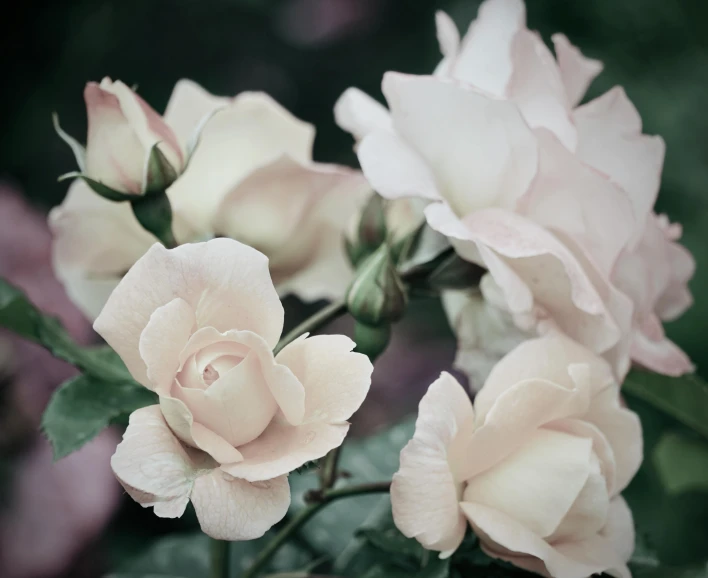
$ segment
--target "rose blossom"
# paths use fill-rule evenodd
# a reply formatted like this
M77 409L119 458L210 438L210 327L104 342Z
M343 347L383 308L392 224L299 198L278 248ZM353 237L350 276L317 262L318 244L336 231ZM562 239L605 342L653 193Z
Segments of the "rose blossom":
M135 379L159 395L160 404L134 411L123 439L111 461L115 474L131 496L144 506L152 506L159 517L179 517L191 499L204 532L219 539L238 540L257 538L285 515L290 501L287 473L341 445L349 427L346 421L361 404L369 388L372 365L364 355L350 352L355 344L346 336L334 335L299 338L272 356L283 327L283 309L269 275L267 258L254 249L230 239L216 239L205 243L187 244L169 251L157 243L125 274L93 326L119 354Z
M601 64L582 55L563 35L554 35L556 60L537 34L526 29L524 4L519 0L489 0L481 5L479 15L462 41L453 22L443 13L437 14L438 34L444 58L432 77L386 73L382 86L390 111L357 89L347 89L334 108L338 123L361 140L357 152L365 175L378 192L387 198L416 197L428 199L426 214L429 225L448 236L462 257L486 267L505 298L506 310L522 331L556 326L611 362L620 378L629 369L633 298L623 293L611 282L621 254L638 246L657 195L664 151L662 138L643 135L640 116L619 86L585 105L577 106L590 82L601 71Z
M123 83L106 77L99 83L91 82L87 84L84 93L88 119L88 132L85 159L85 174L119 192L142 195L147 159L152 148L155 144L178 174L182 170L185 156L172 129L144 100Z
M503 559L525 569L556 578L581 578L604 572L620 577L630 577L626 566L635 545L632 515L620 494L633 477L642 461L642 438L639 418L620 404L619 389L609 365L595 354L559 333L523 342L497 364L472 405L462 386L446 372L431 385L420 406L414 437L401 453L401 465L393 480L391 494L395 524L407 537L414 537L425 547L448 556L462 543L468 521L480 540L483 550L492 557Z
M205 122L198 144L185 171L167 191L174 212L174 232L179 243L207 239L217 235L233 237L262 251L269 257L271 272L280 293L292 292L307 300L342 296L352 274L341 241L342 233L370 190L360 172L340 166L314 163L310 158L315 127L297 119L264 93L243 93L234 98L215 97L191 81L182 80L176 85L163 118L184 151L200 123ZM102 199L80 181L75 181L61 206L51 211L50 222L55 236L54 253L55 270L73 300L89 318L94 319L123 274L157 240L140 226L128 205Z

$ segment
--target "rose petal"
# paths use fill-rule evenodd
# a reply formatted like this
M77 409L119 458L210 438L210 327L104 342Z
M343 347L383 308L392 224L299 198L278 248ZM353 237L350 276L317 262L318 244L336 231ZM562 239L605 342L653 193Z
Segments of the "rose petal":
M149 320L139 339L139 352L147 368L148 382L142 384L152 390L160 391L164 390L168 391L174 380L179 366L179 355L189 339L196 320L193 310L184 299L177 298L154 310Z
M643 440L640 420L636 414L620 405L619 388L615 385L611 385L593 397L589 410L584 419L595 425L604 434L613 450L615 458L617 478L615 489L615 494L619 493L627 486L638 470L643 459Z
M366 355L352 352L356 344L348 337L341 335L322 335L313 337L299 339L288 345L276 356L276 362L288 367L303 385L305 392L305 410L303 422L308 423L314 422L337 423L345 422L362 404L369 390L373 365Z
M205 243L185 244L169 251L157 243L130 269L111 296L93 326L119 354L136 380L142 383L147 379L146 368L138 350L139 339L153 311L178 297L183 299L195 310L198 328L211 326L220 331L232 329L251 331L261 336L270 347L274 347L282 331L283 309L269 275L267 259L260 253L231 239L215 239Z
M128 427L111 460L111 465L116 476L129 494L144 507L154 507L155 514L161 517L179 517L183 514L189 499L197 469L201 467L210 467L207 460L201 459L197 456L190 456L170 430L163 417L158 405L138 409L131 414Z
M524 118L532 128L542 127L551 130L570 151L575 149L577 138L576 130L571 118L570 109L560 71L553 56L538 33L523 29L514 36L512 52L514 71L507 89L507 96L517 104Z
M554 533L570 510L589 478L592 447L591 440L545 429L538 429L527 433L518 448L491 468L475 475L468 480L463 496L463 501L483 505L508 515L539 536L546 537ZM468 455L468 460L474 461L478 454ZM494 447L487 447L486 452L494 453Z
M166 396L160 396L160 406L163 416L173 433L182 441L209 454L219 464L240 462L243 458L239 451L220 436L202 424L195 423L192 414L182 400Z
M451 69L451 76L497 96L504 96L513 71L512 52L512 43L517 33L525 28L526 13L524 3L520 0L488 0L479 7L477 19L472 22L462 44L460 52Z
M415 538L426 548L441 551L449 554L457 548L464 538L466 524L458 506L458 494L461 488L454 478L448 462L448 447L463 424L473 420L473 410L468 397L461 385L449 374L444 373L430 386L420 404L414 437L401 452L401 465L392 482L391 493L394 521L401 532L408 537Z
M215 96L211 94L194 81L186 79L181 79L175 85L165 110L163 117L165 121L171 128L185 149L197 128L203 120L220 108L226 106L231 102L230 98Z
M573 108L581 101L593 79L604 69L601 61L585 57L576 46L572 45L565 35L558 33L551 36L554 46L557 60L569 105Z
M274 161L286 153L302 165L310 161L312 144L314 137L314 127L296 118L265 93L240 93L226 108L217 112L206 124L197 147L184 174L168 189L173 209L188 212L197 229L210 232L211 221L218 213L218 208L222 198L252 172Z
M491 402L486 394L486 386L481 389L475 401L476 422L473 427L456 438L449 449L450 461L458 480L470 479L494 467L522 445L542 425L566 417L581 414L588 408L590 392L587 387L566 387L540 378L509 382L506 391L502 392Z
M464 215L474 210L492 205L513 207L527 189L536 172L537 162L536 140L513 103L493 99L461 83L430 76L413 76L389 72L385 74L382 88L390 107L397 133L423 158L434 175L438 191L453 207L458 215ZM375 190L386 193L372 182ZM368 178L366 167L361 164Z
M440 199L435 181L435 177L423 158L399 137L387 131L376 130L365 137L359 146L357 153L364 174L373 188L386 198L393 199L414 196L430 199Z
M435 15L437 37L441 52L444 58L437 66L434 74L439 75L446 76L450 74L450 70L458 53L460 42L460 36L457 27L448 14L443 11L438 10Z
M426 217L431 227L448 236L461 257L486 266L504 293L510 311L521 318L528 317L535 321L544 316L548 317L570 336L597 353L609 351L620 342L623 335L618 324L617 313L627 314L620 322L629 324L631 317L631 304L628 299L615 291L611 298L619 299L617 308L608 309L614 302L606 305L597 287L608 293L611 288L601 285L600 273L593 273L591 263L580 264L577 256L549 232L519 215L498 209L481 210L469 215L462 222L439 204L432 204L426 208ZM627 355L616 365L626 368ZM535 304L541 307L541 311L534 309Z
M544 129L535 131L540 147L539 170L531 189L523 199L521 212L538 224L566 233L593 257L593 261L608 278L619 255L626 245L635 226L633 206L625 191L612 183L599 173L580 161L556 139L552 133Z
M341 445L349 428L349 424L329 424L318 422L307 423L299 426L293 426L275 419L257 439L238 448L244 458L243 462L222 466L224 471L236 477L251 481L267 480L271 478L287 474L308 462L323 457L331 450Z
M677 345L667 338L655 340L645 334L640 330L634 330L631 346L631 357L635 362L652 371L666 375L677 377L694 371L695 367L688 356Z
M577 157L605 174L614 182L626 190L635 208L636 223L642 224L653 208L658 193L665 149L664 141L660 137L641 134L641 118L621 87L617 87L577 109L572 114L578 132ZM634 241L638 240L642 229L635 232Z
M223 472L216 470L195 479L192 500L202 531L214 539L232 541L257 539L284 517L290 504L290 491L288 481L285 476L261 482L251 483L239 479L235 479Z
M632 514L626 502L621 496L617 496L611 501L606 524L601 533L605 537L610 541L621 559L625 561L629 561L635 549L635 532Z
M376 130L390 130L392 126L392 121L388 110L380 103L359 89L350 87L341 95L335 104L334 109L335 121L340 128L352 134L357 141L361 140L368 134Z
M484 551L493 557L508 561L522 568L559 578L586 578L592 574L599 573L613 567L613 561L603 556L586 560L575 559L561 552L559 548L550 545L515 519L494 509L478 504L462 502L460 506L480 538ZM538 559L545 563L545 568L539 567ZM573 549L572 554L577 555L577 551ZM503 551L496 546L501 545Z

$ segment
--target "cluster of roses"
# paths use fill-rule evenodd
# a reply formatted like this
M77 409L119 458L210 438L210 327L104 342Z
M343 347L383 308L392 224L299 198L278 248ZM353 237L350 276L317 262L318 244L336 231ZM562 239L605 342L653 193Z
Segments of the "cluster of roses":
M159 405L136 410L111 465L129 494L162 517L180 516L191 498L204 532L228 540L257 538L285 515L290 501L287 473L339 446L369 389L372 365L345 336L302 337L273 354L284 324L279 294L293 293L304 299L341 298L354 275L342 241L372 189L388 200L389 228L395 236L423 223L446 237L460 257L485 269L479 286L442 295L459 343L457 363L478 391L474 404L453 377L443 373L422 400L414 438L403 451L391 492L395 522L404 534L446 557L460 545L469 521L488 554L530 570L560 578L580 578L604 571L623 578L634 546L632 516L620 495L642 462L642 437L638 418L620 404L619 387L632 362L663 374L678 375L693 369L688 357L665 336L661 322L679 316L692 302L686 284L694 272L693 258L677 242L681 228L653 212L665 152L662 139L642 134L640 117L620 87L578 107L601 64L585 57L563 35L554 35L555 58L537 34L527 30L522 0L487 0L463 40L447 14L437 14L438 36L444 58L431 76L386 73L382 82L388 109L358 90L349 88L334 107L337 124L353 134L362 171L312 162L313 127L296 119L266 95L247 92L232 99L214 97L187 80L177 84L163 118L120 81L86 86L89 126L82 179L74 182L64 203L51 214L55 268L69 293L121 357L136 380L159 395ZM176 175L167 190L178 248L166 249L140 225L129 205L104 199L89 186L96 183L124 195L145 195L146 159L155 147ZM188 140L197 129L200 137L193 150Z

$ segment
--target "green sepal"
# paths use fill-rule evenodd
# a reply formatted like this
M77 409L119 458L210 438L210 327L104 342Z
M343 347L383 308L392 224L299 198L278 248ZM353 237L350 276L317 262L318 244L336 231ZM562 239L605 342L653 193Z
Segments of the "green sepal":
M166 248L173 248L177 244L172 231L172 210L170 202L165 191L151 193L131 200L131 207L136 218L143 228L154 235Z
M154 193L163 193L177 178L179 174L159 148L159 142L153 145L150 150L146 159L143 180L143 195L148 195Z
M86 152L85 147L74 138L63 130L60 125L58 115L55 111L52 115L52 120L54 129L57 134L71 149L73 153L80 171L81 173L85 172L85 158Z
M74 171L74 172L67 173L58 177L58 181L61 182L65 180L78 178L84 181L92 190L105 199L115 202L120 202L131 201L137 197L139 198L143 195L139 195L118 191L96 180L81 172Z

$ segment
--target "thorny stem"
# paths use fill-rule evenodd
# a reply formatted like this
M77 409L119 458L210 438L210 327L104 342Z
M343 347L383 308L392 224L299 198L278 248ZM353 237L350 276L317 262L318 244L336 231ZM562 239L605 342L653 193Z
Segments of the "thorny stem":
M381 482L352 486L339 489L327 489L313 490L306 495L306 501L311 503L288 522L265 548L259 554L249 569L243 574L241 578L255 578L265 566L272 557L285 543L290 537L295 532L311 518L328 504L343 498L374 493L384 493L390 491L391 482Z
M284 347L292 342L305 333L313 332L325 325L325 324L346 312L346 304L344 300L337 300L317 312L290 331L280 340L274 350L274 354L280 352Z

